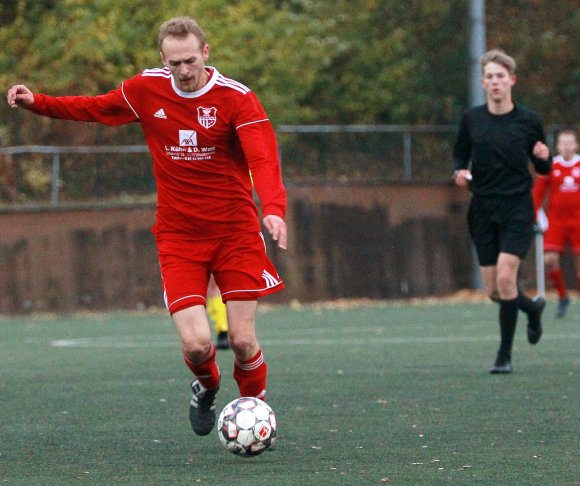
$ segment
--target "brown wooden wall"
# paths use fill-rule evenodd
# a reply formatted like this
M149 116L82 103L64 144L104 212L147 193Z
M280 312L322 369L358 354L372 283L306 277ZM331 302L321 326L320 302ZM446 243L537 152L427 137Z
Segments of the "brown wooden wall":
M281 252L269 242L268 250L286 284L286 290L267 299L272 302L301 301L362 297L382 299L446 294L472 285L472 259L465 221L468 195L452 186L383 185L371 186L312 185L288 188L289 204L287 219L290 237L288 252ZM127 309L164 305L154 240L150 231L154 218L154 205L113 206L102 205L97 207L67 207L0 210L0 313L16 313L26 311L66 311L82 309Z

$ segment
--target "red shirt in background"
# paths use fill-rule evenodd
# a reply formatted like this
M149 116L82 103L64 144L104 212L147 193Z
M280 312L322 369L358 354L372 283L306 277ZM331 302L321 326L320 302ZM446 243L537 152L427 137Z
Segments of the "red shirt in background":
M537 177L533 190L534 203L536 210L540 208L547 195L546 211L550 224L563 222L572 223L575 221L580 225L580 155L575 154L570 161L564 160L562 156L558 156L554 157L552 170L550 174Z

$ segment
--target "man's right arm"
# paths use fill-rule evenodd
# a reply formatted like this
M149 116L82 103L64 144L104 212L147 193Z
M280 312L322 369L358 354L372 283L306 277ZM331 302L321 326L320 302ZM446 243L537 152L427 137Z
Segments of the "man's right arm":
M453 177L457 185L461 187L469 187L469 183L472 179L471 172L468 168L471 154L471 141L467 124L467 118L465 114L461 121L456 141L454 146L453 157Z
M461 120L458 133L454 147L453 154L453 170L456 171L464 170L468 168L471 152L471 141L468 128L467 116L465 114Z
M33 94L25 85L16 85L8 91L7 101L12 107L20 106L41 115L53 118L89 122L97 122L109 125L120 125L136 121L138 117L126 100L123 94L122 86L103 95L93 96L70 96L54 97L42 94Z
M14 85L8 90L7 97L7 102L12 108L16 108L20 106L26 107L32 105L34 101L34 96L31 90L27 86L23 85Z

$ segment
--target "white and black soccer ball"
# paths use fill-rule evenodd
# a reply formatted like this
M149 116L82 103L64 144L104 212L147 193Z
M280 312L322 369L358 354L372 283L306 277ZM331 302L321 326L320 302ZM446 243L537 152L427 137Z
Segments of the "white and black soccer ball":
M220 441L227 450L237 455L248 457L259 455L275 443L277 432L277 424L275 415L271 407L260 399L252 397L240 397L227 404L218 417L218 423L217 430Z

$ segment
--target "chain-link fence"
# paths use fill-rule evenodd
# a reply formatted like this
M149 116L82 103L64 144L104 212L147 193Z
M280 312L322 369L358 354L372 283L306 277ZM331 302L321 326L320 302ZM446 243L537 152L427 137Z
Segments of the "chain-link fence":
M150 154L147 145L131 145L127 146L20 146L0 149L0 201L5 204L48 203L55 207L61 202L83 201L90 202L115 199L134 201L150 198L156 191Z
M448 182L451 169L451 157L456 130L455 126L427 125L299 125L277 127L277 133L284 178L286 184L298 184L311 181L339 183L437 183ZM32 203L57 205L61 202L116 200L138 201L150 199L156 194L150 154L146 145L128 145L124 146L24 146L0 148L0 203L7 205ZM552 147L555 134L560 127L552 126L547 130L548 141Z
M341 182L357 181L372 182L435 182L448 179L450 168L450 159L455 129L447 126L359 125L334 126L330 125L315 125L313 126L281 126L278 130L278 137L285 176L290 180L333 180Z

